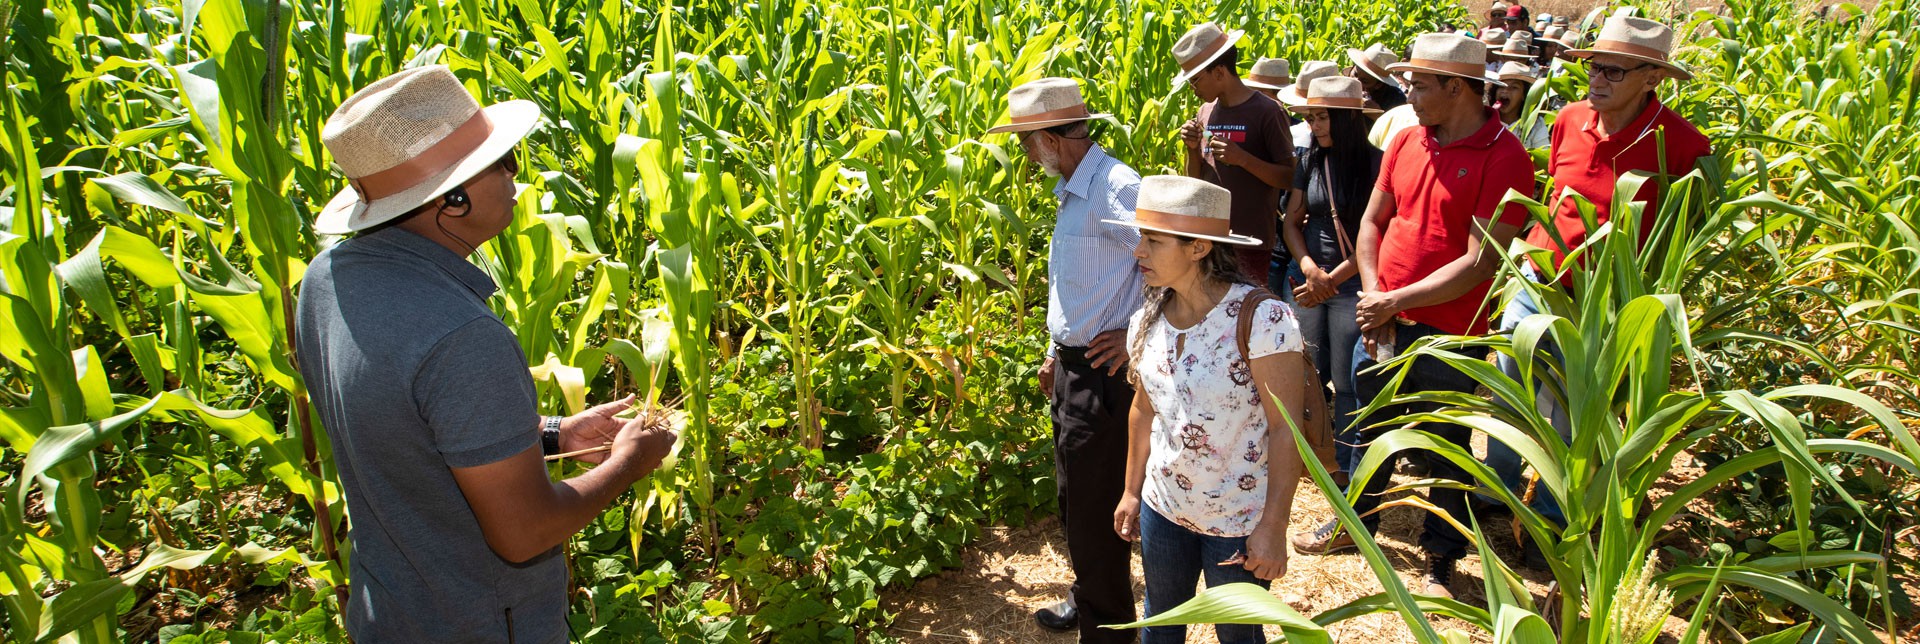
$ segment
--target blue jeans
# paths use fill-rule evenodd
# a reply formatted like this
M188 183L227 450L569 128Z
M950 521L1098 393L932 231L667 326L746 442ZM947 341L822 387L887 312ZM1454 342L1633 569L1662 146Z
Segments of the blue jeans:
M1398 389L1399 394L1432 391L1475 392L1478 383L1469 375L1436 358L1423 356L1413 361ZM1466 536L1435 514L1426 512L1420 545L1429 555L1452 559L1464 556L1468 543ZM1354 507L1369 532L1377 532L1380 514L1367 515L1382 504L1380 495L1390 486L1393 460L1389 459L1366 480L1353 480L1349 485L1360 485L1364 492ZM1364 348L1364 339L1355 343L1354 358L1355 387L1358 400L1373 401L1398 373L1400 367L1369 373L1361 373L1378 363ZM1397 425L1374 426L1406 414L1437 411L1442 405L1432 402L1388 404L1356 422L1357 433L1363 442L1370 443ZM1426 493L1432 503L1463 523L1470 524L1465 492L1457 489L1429 488ZM1416 456L1427 460L1430 477L1471 483L1466 471L1450 460L1420 449ZM1437 328L1424 324L1402 325L1389 321L1396 329L1395 355L1403 355L1419 338L1446 334ZM1471 429L1460 425L1428 422L1418 428L1471 451ZM1456 348L1455 352L1471 357L1484 357L1484 353L1471 348Z
M1352 349L1361 337L1355 313L1361 281L1356 277L1339 286L1335 295L1314 308L1295 306L1293 310L1299 323L1309 356L1324 379L1332 383L1333 393L1331 403L1336 441L1335 459L1341 470L1350 473L1357 464L1360 451L1353 448L1359 439L1352 431L1352 415L1359 407L1354 390Z
M1524 462L1514 450L1498 440L1489 440L1485 463L1499 475L1502 483L1516 494L1524 496ZM1570 443L1570 416L1553 392L1537 379L1534 385L1537 391L1534 402L1539 413L1548 418L1562 440ZM1498 332L1509 335L1526 317L1540 312L1540 308L1530 295L1524 291L1517 295L1503 313ZM1565 525L1564 515L1555 498L1542 488L1536 494L1530 506L1544 517L1559 524ZM1495 356L1498 366L1507 377L1519 381L1521 374L1515 359L1508 354L1500 353ZM1548 360L1559 362L1559 352L1549 336L1540 343L1539 349L1548 353ZM1522 268L1527 279L1537 279L1536 274L1530 265ZM1535 368L1535 374L1541 374L1542 370Z
M1142 502L1140 522L1142 560L1146 587L1145 614L1149 618L1184 604L1195 596L1197 583L1203 572L1209 588L1231 583L1251 583L1270 589L1270 582L1259 579L1241 565L1218 565L1246 551L1247 537L1217 537L1191 531L1158 513L1149 505ZM1261 644L1266 641L1261 626L1219 624L1214 628L1221 644ZM1145 644L1185 644L1186 626L1146 627L1143 640Z

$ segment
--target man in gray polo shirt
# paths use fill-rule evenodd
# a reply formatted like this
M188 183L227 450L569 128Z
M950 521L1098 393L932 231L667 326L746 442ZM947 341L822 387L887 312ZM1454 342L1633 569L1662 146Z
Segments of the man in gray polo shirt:
M631 404L630 397L566 419L542 419L525 357L513 335L485 304L497 285L464 257L508 226L514 203L515 146L538 120L538 110L522 100L482 109L445 67L426 67L397 73L354 94L330 117L321 137L351 184L316 217L315 230L327 234L359 233L315 257L302 281L295 355L332 445L351 518L351 596L346 609L347 629L357 642L477 642L548 643L568 640L565 561L558 548L631 484L657 467L676 439L673 433L613 418ZM610 444L609 450L582 458L600 465L573 479L551 482L541 454Z

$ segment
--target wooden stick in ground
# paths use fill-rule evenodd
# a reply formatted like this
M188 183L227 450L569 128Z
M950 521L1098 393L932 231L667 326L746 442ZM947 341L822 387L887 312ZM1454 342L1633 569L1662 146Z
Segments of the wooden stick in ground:
M611 442L603 445L574 451L546 456L545 461L550 462L581 455L602 452L606 452L611 450Z

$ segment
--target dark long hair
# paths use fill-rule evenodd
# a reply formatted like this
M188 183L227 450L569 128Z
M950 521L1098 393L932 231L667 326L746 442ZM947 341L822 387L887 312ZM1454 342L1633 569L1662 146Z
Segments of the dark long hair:
M1144 298L1142 309L1144 313L1141 324L1129 340L1129 382L1139 384L1138 371L1148 329L1164 317L1164 305L1173 293L1170 287L1144 286L1143 290ZM1238 256L1234 246L1215 241L1209 253L1198 262L1204 284L1252 284L1251 280L1241 271ZM1194 238L1176 237L1182 245L1196 243ZM1144 237L1140 243L1145 243Z
M1373 161L1378 152L1368 140L1370 125L1360 111L1345 109L1328 109L1329 133L1332 144L1330 148L1321 147L1316 138L1309 152L1307 161L1311 169L1325 162L1338 182L1332 186L1338 210L1348 219L1357 219L1366 206L1371 194L1375 172Z

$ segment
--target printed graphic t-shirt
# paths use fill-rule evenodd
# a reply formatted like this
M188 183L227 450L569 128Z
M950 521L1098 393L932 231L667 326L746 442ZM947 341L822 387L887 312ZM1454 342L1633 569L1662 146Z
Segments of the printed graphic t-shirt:
M1206 104L1198 111L1198 120L1213 137L1234 143L1256 158L1266 162L1291 166L1294 162L1294 148L1285 109L1276 101L1256 92L1239 105L1227 106L1217 100ZM1271 186L1244 168L1218 162L1208 147L1203 146L1202 155L1206 168L1202 178L1227 189L1232 195L1231 229L1235 233L1261 239L1263 249L1272 249L1275 241L1281 187Z

